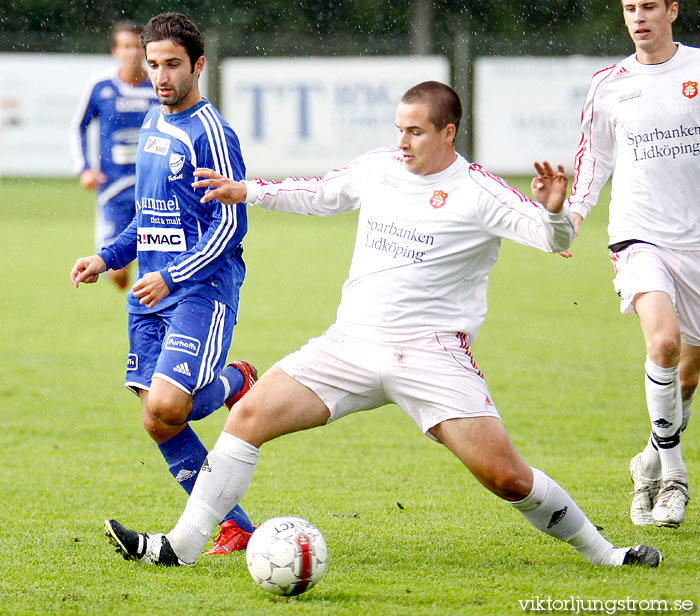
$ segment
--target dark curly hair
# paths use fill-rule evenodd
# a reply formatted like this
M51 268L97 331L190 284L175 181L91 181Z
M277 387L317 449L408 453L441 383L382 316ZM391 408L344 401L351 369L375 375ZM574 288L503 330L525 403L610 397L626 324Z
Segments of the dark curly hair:
M166 40L170 40L185 48L190 59L192 71L197 60L204 55L204 39L196 25L184 15L176 13L163 13L150 19L140 36L141 44L145 51L148 43Z

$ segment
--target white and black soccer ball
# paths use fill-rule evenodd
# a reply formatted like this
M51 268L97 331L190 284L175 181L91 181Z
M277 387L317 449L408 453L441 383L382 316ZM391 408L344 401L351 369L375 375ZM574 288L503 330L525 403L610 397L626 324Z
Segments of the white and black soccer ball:
M328 561L328 551L324 537L318 529L307 521L297 517L278 517L267 520L255 530L251 537L246 550L246 560L248 569L253 579L264 589L274 594L289 596L301 594L312 587L323 577Z

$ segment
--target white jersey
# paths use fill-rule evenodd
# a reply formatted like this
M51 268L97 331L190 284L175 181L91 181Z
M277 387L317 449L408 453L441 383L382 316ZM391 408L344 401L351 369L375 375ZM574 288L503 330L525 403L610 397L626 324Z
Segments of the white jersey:
M432 332L463 332L466 344L472 344L486 314L488 274L496 261L502 237L550 252L565 250L574 238L567 208L559 214L552 214L479 166L468 162L460 156L447 169L432 175L417 175L405 170L398 150L379 149L362 156L348 167L331 171L322 178L290 178L281 182L247 181L247 202L272 210L324 216L360 209L355 246L348 278L344 285L336 322L359 332L370 330L373 338L391 341Z
M585 217L596 203L601 189L614 169L608 231L611 244L634 239L673 249L700 249L700 49L678 44L678 50L670 60L661 64L647 65L638 62L635 55L594 75L582 113L582 138L575 162L575 176L570 199L571 211Z

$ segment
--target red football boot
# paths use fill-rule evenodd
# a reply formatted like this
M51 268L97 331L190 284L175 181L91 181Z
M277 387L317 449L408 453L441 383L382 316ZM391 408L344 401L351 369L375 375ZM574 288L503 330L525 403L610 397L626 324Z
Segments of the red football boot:
M242 388L234 395L229 398L224 402L228 409L230 410L235 403L244 395L246 394L258 379L258 373L256 368L251 364L245 361L238 360L230 363L228 366L232 366L239 370L243 374L244 382Z
M214 555L225 554L240 550L245 550L247 546L252 533L244 531L237 526L233 520L228 520L221 523L219 533L211 549L204 553L204 555Z

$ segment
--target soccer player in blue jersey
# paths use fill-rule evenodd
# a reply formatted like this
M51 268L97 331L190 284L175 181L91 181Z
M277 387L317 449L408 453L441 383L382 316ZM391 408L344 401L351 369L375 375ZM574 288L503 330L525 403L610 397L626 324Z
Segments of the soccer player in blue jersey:
M115 240L97 254L78 259L70 274L73 285L95 282L104 271L122 268L138 256L137 279L127 297L129 344L125 386L141 397L143 426L158 445L173 476L189 494L208 453L188 422L203 418L225 404L230 408L254 383L258 374L252 365L238 360L224 368L238 309L239 292L245 273L241 242L248 228L245 204L200 204L204 189L193 190L194 170L201 166L213 167L229 178L240 180L246 175L237 136L215 108L200 95L198 79L205 65L203 37L194 24L182 14L165 13L150 19L141 36L149 75L161 106L148 112L140 132L136 157L135 218ZM239 505L224 518L219 535L208 554L224 553L245 547L254 527Z
M119 61L119 68L98 74L92 78L85 88L71 126L71 146L75 172L79 174L81 184L84 188L97 191L97 203L95 237L97 250L111 243L131 221L134 215L135 162L139 131L148 110L159 103L143 66L144 54L139 39L141 28L132 22L119 22L113 26L111 54ZM99 164L94 168L89 161L87 128L94 121L99 124ZM128 266L107 272L108 277L120 288L125 289L128 284Z

